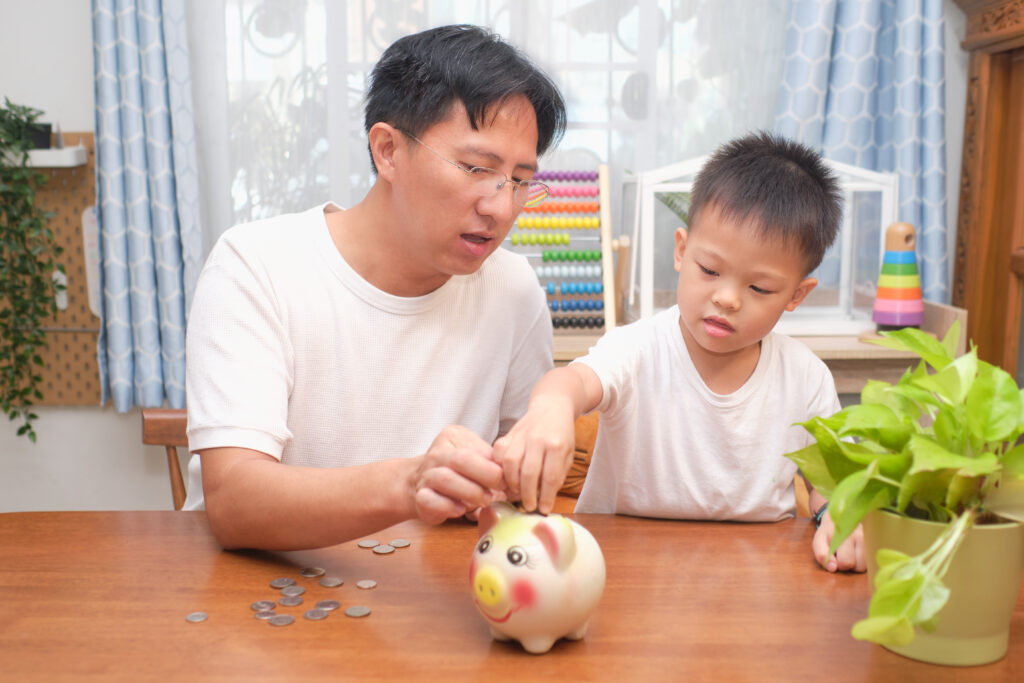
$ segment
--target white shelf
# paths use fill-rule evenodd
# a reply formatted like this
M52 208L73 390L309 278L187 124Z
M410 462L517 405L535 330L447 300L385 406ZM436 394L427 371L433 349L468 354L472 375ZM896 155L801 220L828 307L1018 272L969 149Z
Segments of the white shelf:
M28 151L29 159L29 166L53 168L58 167L72 167L85 165L87 160L86 149L81 145L56 149L33 149Z

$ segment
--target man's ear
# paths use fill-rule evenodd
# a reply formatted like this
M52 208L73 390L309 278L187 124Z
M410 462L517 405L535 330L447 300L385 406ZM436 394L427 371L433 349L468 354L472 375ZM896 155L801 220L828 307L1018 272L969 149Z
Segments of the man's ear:
M817 278L805 278L798 286L794 292L792 298L787 304L785 310L792 311L796 309L810 292L815 288L818 283Z
M394 156L397 140L401 133L394 127L384 122L377 122L371 128L368 134L369 147L379 176L390 182L394 179Z
M679 273L682 263L682 257L685 250L688 233L686 229L682 227L676 229L675 234L674 265L675 270Z

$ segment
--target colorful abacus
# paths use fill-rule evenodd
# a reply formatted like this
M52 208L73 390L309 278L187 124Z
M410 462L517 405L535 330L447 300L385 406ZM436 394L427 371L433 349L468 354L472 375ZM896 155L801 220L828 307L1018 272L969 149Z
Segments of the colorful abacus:
M574 329L600 332L606 327L614 326L614 307L605 307L605 292L610 290L611 264L609 229L607 217L607 167L603 165L596 171L542 171L534 175L534 179L548 184L551 189L549 198L537 206L524 209L508 238L506 246L526 256L530 261L547 296L553 325L557 331Z
M880 330L889 330L907 327L919 327L923 321L923 303L915 252L916 236L915 229L908 223L894 223L886 229L886 245L878 283L872 318Z

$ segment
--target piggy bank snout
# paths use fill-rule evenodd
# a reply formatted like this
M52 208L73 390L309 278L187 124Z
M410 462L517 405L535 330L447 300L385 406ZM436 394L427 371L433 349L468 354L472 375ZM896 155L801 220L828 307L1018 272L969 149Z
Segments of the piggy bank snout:
M489 607L493 607L499 604L504 600L506 593L506 583L503 575L491 566L484 566L478 570L473 580L473 589L476 600L482 605Z

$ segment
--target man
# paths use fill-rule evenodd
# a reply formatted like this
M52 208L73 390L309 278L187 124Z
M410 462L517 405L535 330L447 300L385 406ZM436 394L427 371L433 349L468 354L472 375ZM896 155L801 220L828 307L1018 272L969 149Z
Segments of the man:
M227 231L212 251L197 285L187 336L188 437L193 455L187 508L206 506L212 531L225 548L299 549L332 545L416 517L434 524L487 505L503 484L501 467L491 460L491 443L524 413L531 387L552 365L550 315L532 269L522 257L498 248L523 206L543 198L547 188L531 181L539 157L565 130L565 105L553 83L513 47L476 26L447 26L403 38L388 48L374 69L367 98L365 126L377 180L363 201L345 211L330 203L306 212L247 224Z

